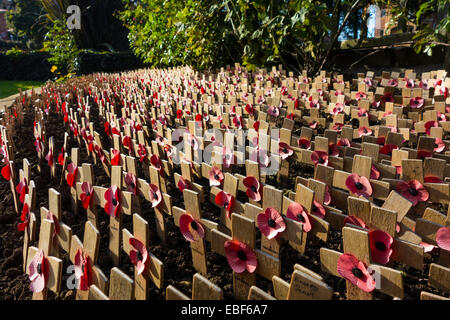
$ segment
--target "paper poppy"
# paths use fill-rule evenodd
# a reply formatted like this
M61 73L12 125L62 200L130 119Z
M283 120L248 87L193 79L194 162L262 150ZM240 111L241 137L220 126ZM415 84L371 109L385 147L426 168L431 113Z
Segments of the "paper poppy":
M347 147L350 146L350 141L346 138L342 138L337 142L337 146Z
M137 194L137 179L135 174L131 173L127 173L125 176L124 180L126 185L127 185L127 190L135 195Z
M8 164L1 169L1 173L4 178L8 181L11 179L11 171L10 166L8 161Z
M162 201L162 197L161 193L159 189L156 185L152 184L150 184L149 187L149 195L150 201L152 204L152 206L153 208L158 206L161 202Z
M255 121L253 125L254 130L257 132L259 131L260 121Z
M306 211L301 204L300 204L296 202L293 202L288 206L286 215L288 219L289 218L299 222L302 223L304 232L308 232L310 231L312 227L308 215Z
M420 108L422 107L424 103L424 99L420 97L410 98L410 107L414 109Z
M31 281L30 286L30 290L35 293L42 292L46 286L48 278L48 262L44 255L44 250L39 250L33 258L28 268L28 272L29 280Z
M358 129L358 133L359 137L366 136L370 136L372 134L372 130L370 128L363 126Z
M414 86L414 80L410 79L406 79L405 86L407 88L414 88L415 84Z
M20 195L19 199L21 203L24 203L26 194L28 194L28 187L27 180L24 176L20 181L18 185L16 186L16 190Z
M256 178L252 176L249 176L245 178L244 177L243 182L244 186L247 188L246 193L249 198L257 202L261 200L261 196L260 191L261 186L259 182Z
M111 165L114 166L119 166L120 164L120 154L119 150L113 149L111 151Z
M445 148L445 144L442 139L438 138L435 138L435 144L434 151L439 153L443 151Z
M362 99L366 99L367 98L367 94L364 92L357 92L355 95L355 99L358 101Z
M215 203L219 206L223 208L227 211L228 215L229 216L230 216L230 212L233 206L234 202L234 197L230 194L226 192L222 191L221 191L216 195L215 199Z
M164 176L164 170L163 163L159 156L155 154L153 154L150 159L151 165L155 167L159 172L161 176Z
M137 274L140 275L144 272L147 266L148 258L148 253L147 249L143 243L137 239L133 237L128 240L130 244L133 248L129 253L130 258L137 271Z
M396 87L398 84L398 80L396 79L391 79L387 82L387 86L391 86Z
M242 125L243 125L242 121L242 117L237 115L233 118L233 122L236 128L238 129L242 129Z
M92 201L93 191L94 190L92 185L91 185L87 182L83 182L81 187L82 191L80 198L82 202L83 207L86 209L89 207Z
M51 148L50 148L46 156L45 155L45 160L49 161L48 162L49 167L53 167L54 161L53 156L53 152Z
M113 185L105 192L104 197L107 202L106 203L104 208L106 213L111 216L116 217L117 217L120 211L120 201L121 199L120 195L120 191L117 186Z
M450 228L446 227L439 228L436 234L436 242L439 247L440 248L447 251L450 251Z
M225 168L229 168L234 162L234 156L233 151L229 148L225 146L222 149L222 156L223 166L224 164Z
M421 242L418 244L424 248L424 253L431 253L437 249L438 247L434 245L433 245L425 242Z
M361 227L366 229L367 227L366 223L360 218L352 215L350 215L345 218L343 222L345 226L348 223L353 225Z
M188 180L183 178L184 177L180 176L179 179L177 186L180 191L183 192L183 190L188 189L190 184Z
M278 235L276 234L282 233L286 228L283 218L277 210L273 208L268 208L262 213L258 214L257 219L257 225L263 235L267 237L268 239L272 239Z
M66 179L69 186L72 187L73 187L76 181L78 170L78 168L74 163L70 163L67 167L68 172L67 175Z
M256 270L257 266L257 259L255 254L249 246L237 240L227 240L224 244L225 253L229 264L233 271L237 273L241 273L245 271L252 273Z
M428 192L422 184L417 180L412 180L408 182L401 181L397 184L396 189L396 191L400 193L405 198L413 203L413 206L417 205L418 202L427 201L429 197L429 193Z
M439 123L436 121L434 121L430 120L432 121L427 121L424 125L426 134L429 135L431 134L431 128L434 127L439 127Z
M94 150L96 154L96 155L102 163L104 163L106 159L105 155L102 148L101 148L97 145L94 146Z
M359 196L370 197L373 191L369 180L365 177L354 173L350 175L346 179L345 183L350 192L355 194Z
M192 147L194 151L198 150L199 146L199 144L196 138L191 134L189 134L187 140L188 140L188 144Z
M311 146L311 142L307 139L303 138L301 138L298 140L298 144L299 148L304 149L305 149L309 150Z
M332 130L339 132L341 132L344 125L343 123L336 123L332 126Z
M320 109L320 104L319 100L313 99L312 100L312 95L310 98L310 108L313 109Z
M92 269L91 265L90 258L87 254L83 253L82 249L79 248L75 256L74 271L78 284L78 289L84 291L88 290L92 282L93 277L92 276Z
M309 125L311 129L316 129L318 125L318 122L316 120L311 120L313 121L309 122Z
M427 80L421 80L419 83L419 88L423 88L421 89L427 90L429 87Z
M268 110L267 108L267 112L270 116L277 117L278 117L280 113L279 108L275 106L269 106Z
M376 288L376 284L374 279L370 275L366 268L364 262L360 261L354 256L350 254L342 254L339 258L337 264L337 272L344 278L361 289L366 292L372 292Z
M293 151L291 147L287 144L283 142L280 142L279 145L279 153L282 159L284 160L291 156L293 153Z
M323 205L318 202L315 200L313 200L313 203L311 209L311 214L318 217L322 219L324 219L326 215L326 211ZM327 200L327 192L329 196L329 192L327 191L326 191L324 200L324 204L328 204L327 205L331 202L331 195ZM329 201L328 203L326 202Z
M339 156L339 149L338 149L336 144L334 143L329 143L328 150L330 156Z
M370 247L370 251L371 260L377 264L386 265L389 261L393 251L390 246L393 244L393 238L387 233L381 230L374 230L369 232Z
M203 225L197 220L193 218L190 214L183 214L180 218L179 224L180 226L180 230L183 236L186 240L190 242L194 242L199 241L199 240L204 238L205 232Z
M363 108L362 108L360 109L359 109L357 114L359 118L360 117L367 117L368 115L367 110Z
M140 162L144 162L147 155L147 150L145 146L146 145L140 144L138 146L138 154L140 158Z
M392 156L392 151L399 148L397 145L392 144L388 144L381 147L379 153L387 155Z
M17 227L18 231L25 231L29 224L29 213L30 213L28 204L26 203L25 203L21 212L21 223L19 223Z
M343 113L344 111L343 105L341 103L337 103L336 105L330 113L333 115L336 115L340 113Z
M427 176L425 177L424 178L424 182L427 183L443 183L445 182L441 179L437 177L433 176Z
M369 87L373 86L372 85L372 80L370 78L366 78L362 81Z
M326 152L320 151L314 151L311 155L311 159L316 167L318 163L326 166L328 165L328 156Z
M210 186L220 186L223 180L224 180L224 176L221 170L218 168L214 166L213 165L211 169L209 172L209 178Z

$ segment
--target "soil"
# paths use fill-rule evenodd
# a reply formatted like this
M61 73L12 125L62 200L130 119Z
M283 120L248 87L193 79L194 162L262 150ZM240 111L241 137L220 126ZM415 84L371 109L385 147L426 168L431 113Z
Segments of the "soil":
M2 178L0 182L0 299L9 300L22 300L31 299L28 276L22 272L22 263L23 233L16 229L20 218L15 212L9 183ZM13 137L17 152L15 162L16 170L22 167L22 159L27 158L32 168L31 177L37 186L36 215L40 207L48 207L48 188L54 188L62 194L62 220L72 228L72 233L82 239L86 215L85 210L81 207L78 213L72 213L70 206L70 189L65 181L59 186L61 168L58 164L56 177L51 180L49 168L45 160L40 164L41 172L38 171L38 160L34 145L33 127L34 111L30 108L26 108L23 126L17 127ZM142 216L150 223L150 251L163 262L165 267L164 286L173 285L190 297L192 277L196 272L192 264L190 247L173 222L172 217L167 217L168 241L164 245L156 235L156 227L154 213L148 202L144 201L142 207ZM342 251L341 232L330 231L328 243L308 241L306 252L303 256L286 244L282 246L281 254L282 268L281 278L289 282L294 264L298 263L321 275L334 291L333 299L345 299L345 280L320 271L320 247ZM449 295L427 285L429 264L437 258L426 255L424 270L417 270L413 268L393 263L391 267L403 271L405 299L419 299L421 290L445 296ZM224 290L224 299L233 299L232 272L225 258L213 252L207 246L208 278ZM109 216L99 207L98 214L101 237L98 265L108 278L110 270L113 266L108 252L109 234ZM65 129L62 125L63 121L62 115L50 112L46 135L55 139L55 153L59 153L63 140ZM59 295L49 291L49 299L75 300L75 291L67 289L65 283L69 276L65 271L71 263L66 252L62 257L64 263L62 289ZM208 200L201 204L204 217L217 222L220 214L219 209ZM290 167L290 177L302 176L307 178L313 176L313 168L296 163ZM100 163L94 166L95 178L94 185L109 186L109 179ZM90 114L95 126L95 130L101 134L103 143L109 141L106 137L95 105ZM181 192L174 185L169 185L168 193L172 196L173 206L184 207ZM133 266L127 254L122 251L120 269L133 278ZM294 189L295 182L293 177L285 184L278 184L273 177L269 177L266 182L286 191ZM149 298L159 300L165 299L165 290L158 289L151 282L149 290ZM273 295L272 282L257 275L257 286ZM84 143L80 148L80 163L90 162ZM131 216L123 215L123 227L132 230ZM206 194L209 194L209 183L205 178L196 181L204 186ZM67 150L78 146L76 140L71 136ZM375 299L393 299L380 293L374 292ZM241 193L238 198L245 202L245 194ZM243 169L237 168L233 170L242 173ZM38 218L37 231L41 225ZM180 173L180 169L175 167L175 171ZM109 149L107 142L103 147ZM257 239L261 238L258 230ZM32 245L37 246L37 240Z

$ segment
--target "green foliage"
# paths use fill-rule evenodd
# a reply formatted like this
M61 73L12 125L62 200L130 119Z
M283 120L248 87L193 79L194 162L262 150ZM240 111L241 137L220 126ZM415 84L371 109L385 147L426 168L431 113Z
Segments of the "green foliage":
M46 32L46 20L44 14L44 9L40 2L40 1L20 0L16 1L15 10L8 11L7 18L8 25L12 30L15 35L26 42L28 47L34 49L41 48L43 39Z
M57 66L58 68L58 75L64 75L67 73L72 73L74 70L74 63L79 51L77 47L73 36L70 31L63 22L59 20L55 20L49 31L45 37L44 46L43 50L48 52L50 55L49 62Z

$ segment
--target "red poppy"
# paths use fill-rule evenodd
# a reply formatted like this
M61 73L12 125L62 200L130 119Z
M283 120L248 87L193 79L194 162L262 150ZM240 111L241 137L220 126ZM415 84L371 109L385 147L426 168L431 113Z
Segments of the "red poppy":
M28 275L30 282L31 280L30 286L30 290L35 293L43 291L46 286L48 278L48 262L44 255L43 250L39 250L33 258L28 268Z
M343 113L344 111L343 105L341 103L337 103L335 107L333 109L331 113L332 115L336 115L340 113Z
M136 269L138 275L141 275L145 270L149 261L148 258L148 253L147 249L143 243L137 239L133 237L128 240L130 244L133 248L129 253L130 258L132 262Z
M311 209L311 214L318 217L322 219L324 219L326 215L326 211L322 204L321 204L315 200L314 199ZM329 196L328 188L327 186L327 190L325 194L324 204L326 204L328 205L331 201L331 195L327 200L327 193Z
M439 247L440 248L447 251L450 251L450 228L446 227L439 228L436 234L436 242Z
M180 177L177 185L179 190L180 190L182 193L184 189L189 189L189 185L190 185L189 181L185 179L181 176Z
M431 128L434 127L439 127L439 123L436 121L434 121L430 120L432 121L427 121L424 126L425 127L425 131L427 135L430 135L431 133Z
M104 125L104 129L105 133L109 136L111 136L110 126L109 122L105 122Z
M328 164L328 154L322 151L314 151L311 155L311 159L314 163L315 166L317 166L317 164L321 164L327 166Z
M414 109L420 108L422 107L424 103L424 99L420 97L410 98L410 107Z
M371 168L370 179L373 179L378 180L380 176L380 172L373 164Z
M373 86L372 85L372 80L370 78L366 78L362 81L369 87Z
M82 193L80 196L80 198L82 202L83 207L86 209L89 207L92 201L93 191L93 186L91 185L87 182L83 182L81 187L82 191Z
M387 84L387 86L391 86L396 87L398 84L398 80L396 79L390 79Z
M267 112L270 116L277 117L278 117L280 113L279 108L275 106L269 106L268 110L267 108Z
M334 143L330 143L328 147L328 151L330 156L339 156L339 149L338 149L336 144Z
M62 146L61 151L58 156L58 162L62 167L64 164L64 146L63 148Z
M36 148L36 150L38 153L42 151L44 147L42 142L40 138L38 137L37 137L34 143L34 144Z
M433 245L425 242L421 242L418 244L424 248L424 253L431 253L437 249L438 247L434 245Z
M372 130L370 128L363 126L358 129L358 133L359 137L366 136L370 136L372 134Z
M298 140L298 144L299 148L309 150L311 146L311 142L307 139L303 138L301 138Z
M288 207L286 216L289 218L299 222L302 223L304 232L308 232L310 231L312 226L307 213L305 209L304 209L302 205L296 202L292 202Z
M380 153L383 154L387 155L392 156L392 151L399 148L397 145L391 144L386 144L388 145L384 145L380 150Z
M359 196L363 195L365 197L370 197L373 191L369 180L365 177L354 173L350 175L346 179L345 183L350 192L358 195Z
M21 215L21 219L22 223L19 223L17 228L18 228L19 231L23 231L28 227L29 223L29 213L30 213L28 204L26 203L25 203L22 210Z
M312 99L312 95L309 99L310 103L310 108L313 109L320 109L320 102L318 100L314 99Z
M54 239L56 235L59 234L59 230L60 230L58 218L50 211L48 211L46 216L46 220L47 219L54 222L54 228L53 237Z
M111 151L111 165L114 166L119 166L120 164L120 154L119 150L113 149Z
M48 153L45 157L45 158L48 162L49 167L53 167L54 162L53 161L53 152L51 148L50 148Z
M67 168L68 172L66 179L69 186L72 187L74 186L77 176L78 170L77 166L73 163L70 163Z
M180 226L180 230L183 236L186 240L190 242L194 242L199 241L199 240L204 238L205 232L203 225L199 221L195 219L189 214L183 214L180 218L179 224Z
M366 99L367 98L367 94L364 92L357 92L355 96L356 100L358 101L362 99Z
M432 157L432 152L425 150L418 150L417 153L417 159L422 159L422 160L428 157Z
M242 125L243 125L242 121L242 117L237 115L233 118L233 122L236 128L238 129L242 129Z
M419 83L419 88L421 88L427 90L428 88L428 84L427 80L421 80Z
M222 160L225 167L225 168L229 168L234 162L234 155L231 149L225 146L222 149Z
M251 116L254 116L254 109L252 105L253 104L246 104L245 109L247 113Z
M127 136L126 135L123 139L123 145L129 149L131 148L131 137Z
M161 176L164 176L164 169L162 161L158 155L154 154L153 154L150 159L151 164L158 170Z
M227 240L224 244L225 253L229 264L233 271L237 273L241 273L245 271L252 273L256 270L257 266L257 259L255 254L249 246L237 240Z
M283 218L277 210L273 208L267 208L264 213L258 214L257 219L257 225L263 235L270 239L276 237L278 233L282 233L285 230L286 226L284 222Z
M195 119L195 121L200 122L202 122L202 115L200 114L196 114Z
M224 178L224 176L220 169L214 166L213 165L211 169L209 172L209 178L210 186L220 186Z
M391 93L387 92L389 93L385 93L381 99L381 100L383 103L390 102L394 102L394 99Z
M138 146L138 154L140 158L140 161L143 162L144 162L145 159L147 155L147 150L145 146L146 145L140 144Z
M291 147L287 144L283 142L280 142L279 145L279 153L282 159L284 160L291 156L293 153L293 151Z
M2 176L8 181L11 179L11 174L10 165L8 164L2 168L1 171Z
M444 183L444 181L437 177L433 176L428 176L424 177L424 182L427 183Z
M316 120L311 120L313 121L309 122L309 125L311 129L316 129L318 125L318 122Z
M26 194L28 194L28 187L27 180L24 176L22 179L16 187L16 190L20 195L19 199L21 203L24 203Z
M439 153L443 151L445 148L445 144L442 139L438 138L436 138L435 141L435 146L434 151Z
M294 120L295 116L294 113L290 113L288 114L287 114L286 118L293 120Z
M136 175L135 175L132 173L127 173L125 176L124 180L129 192L132 192L135 196L137 193L137 182Z
M406 182L402 181L398 183L396 187L396 191L400 193L405 198L413 203L413 206L417 205L418 202L427 201L429 197L429 193L428 192L422 184L417 180L412 180L408 182Z
M391 248L393 242L393 238L387 233L381 230L374 230L369 232L370 247L371 253L371 260L378 264L386 265L389 261L393 251Z
M259 131L260 121L255 121L253 125L254 130L257 132Z
M344 220L344 225L348 224L347 223L364 228L367 228L367 226L363 220L361 218L354 216L350 215L352 216L347 216Z
M345 147L350 146L350 141L346 138L342 138L337 142L337 146L340 146Z
M407 88L414 88L414 80L410 79L406 79L405 86Z
M335 123L332 128L332 130L339 132L341 132L344 125L343 123Z
M156 185L152 184L150 184L149 187L149 195L150 201L152 204L152 208L156 207L161 203L162 199L162 195L159 189Z
M81 247L77 252L75 256L75 262L74 266L75 272L75 276L78 281L78 289L84 291L88 290L92 282L93 277L92 274L92 270L90 258L87 254L83 253Z
M189 134L188 137L188 142L189 144L195 151L198 150L199 146L199 144L196 138L191 134Z
M111 216L116 217L117 217L120 211L120 199L121 201L120 191L118 187L114 185L113 185L105 192L104 197L107 202L106 203L104 208L106 213Z
M375 280L371 277L366 268L364 262L358 260L357 258L350 254L343 254L338 258L337 268L337 272L344 278L361 289L366 292L370 292L374 290L376 286Z
M359 109L358 110L358 117L367 117L368 115L367 110L363 108Z
M256 178L252 176L249 176L245 178L244 177L243 182L244 186L247 188L246 193L248 197L254 201L258 201L257 202L261 200L261 196L260 191L261 186L259 182Z
M233 206L234 202L234 197L230 194L226 192L222 191L221 191L216 195L215 199L215 203L219 206L222 207L227 211L228 215L229 216L230 216L230 212Z

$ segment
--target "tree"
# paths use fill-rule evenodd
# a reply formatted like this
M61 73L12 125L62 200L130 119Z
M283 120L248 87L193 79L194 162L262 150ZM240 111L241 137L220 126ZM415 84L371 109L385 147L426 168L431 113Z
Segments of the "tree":
M28 47L33 48L40 48L47 30L46 20L44 14L44 9L39 1L21 0L16 0L15 9L8 12L7 17L7 22L10 28L12 28L15 35L26 42Z

